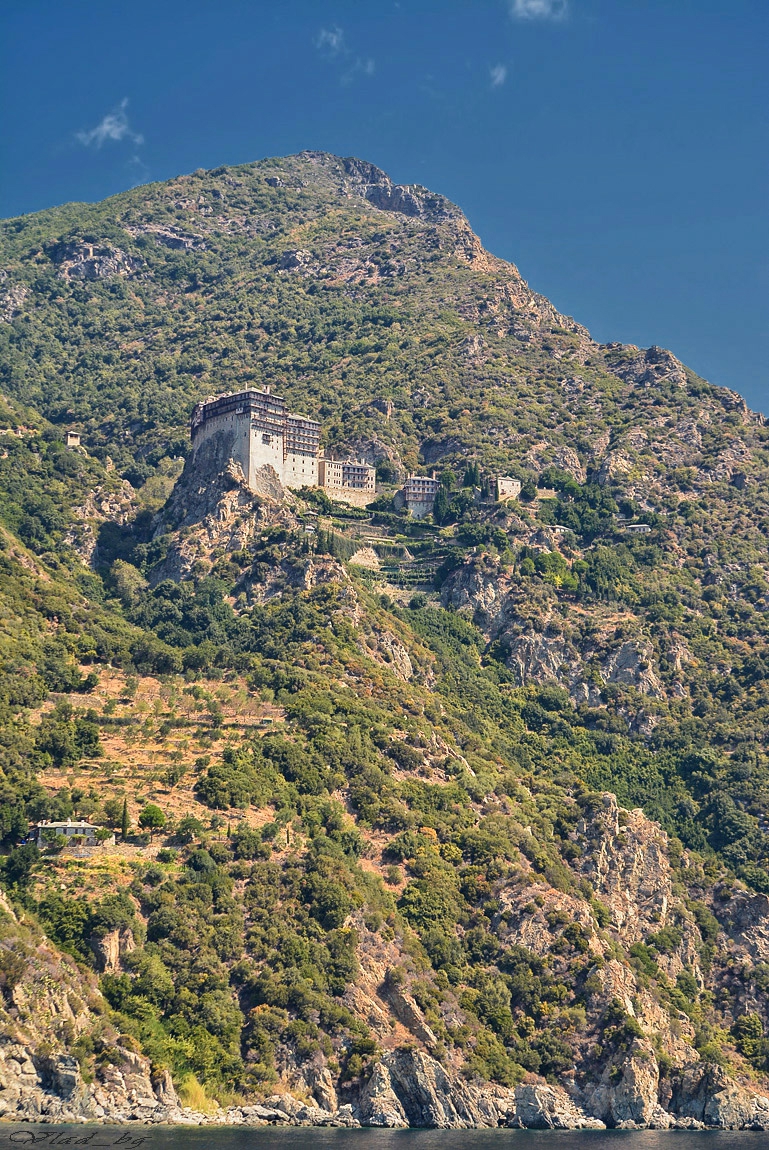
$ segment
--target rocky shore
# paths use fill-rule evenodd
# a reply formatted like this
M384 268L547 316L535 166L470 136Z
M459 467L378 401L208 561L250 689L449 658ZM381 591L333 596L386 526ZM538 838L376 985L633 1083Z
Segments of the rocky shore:
M167 1072L153 1080L147 1058L124 1049L115 1052L120 1061L102 1068L96 1082L84 1083L77 1060L68 1055L34 1059L22 1045L0 1047L0 1118L7 1122L175 1125L480 1128L561 1129L696 1129L769 1130L769 1099L735 1083L720 1067L698 1062L661 1089L651 1062L635 1057L617 1085L602 1083L587 1091L531 1082L511 1088L470 1082L451 1074L436 1060L418 1050L398 1050L384 1056L353 1101L339 1105L331 1074L323 1067L309 1075L305 1100L288 1093L272 1095L259 1104L221 1108L211 1113L198 1112L182 1105Z

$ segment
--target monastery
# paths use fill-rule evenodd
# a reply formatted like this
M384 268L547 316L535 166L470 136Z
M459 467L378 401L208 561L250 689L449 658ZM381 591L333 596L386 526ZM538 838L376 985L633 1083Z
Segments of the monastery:
M305 416L288 411L284 400L266 388L209 397L198 404L193 411L190 430L194 456L216 435L224 438L231 459L239 464L249 486L257 486L257 472L266 465L272 468L283 486L293 488L320 486L332 497L362 507L376 499L376 470L363 460L335 460L322 456L320 448L320 423Z

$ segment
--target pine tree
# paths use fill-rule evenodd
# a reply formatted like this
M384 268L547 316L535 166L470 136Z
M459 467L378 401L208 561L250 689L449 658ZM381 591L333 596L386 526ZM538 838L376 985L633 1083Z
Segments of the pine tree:
M121 819L121 838L124 843L127 839L129 826L127 806L127 799L124 798Z

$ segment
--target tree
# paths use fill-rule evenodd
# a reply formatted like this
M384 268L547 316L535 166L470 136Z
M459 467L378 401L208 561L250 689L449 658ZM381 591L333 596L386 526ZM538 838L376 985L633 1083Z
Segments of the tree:
M129 827L129 823L127 805L127 800L124 797L121 815L121 838L124 843L127 839Z
M186 815L180 820L176 828L175 837L177 841L183 844L189 844L196 838L200 837L204 830L203 824L198 819L190 815Z
M119 559L113 563L110 573L114 581L118 596L125 606L130 607L136 603L148 585L147 581L135 566Z
M450 510L450 497L446 486L441 486L438 490L434 499L433 514L435 521L439 524L443 524L449 516Z
M114 828L121 825L124 799L117 797L105 800L103 806L104 814L104 818L109 826Z
M3 862L4 881L7 886L16 887L23 890L28 886L31 879L33 867L40 857L40 852L35 844L25 844L12 850Z
M101 845L113 836L113 832L107 827L99 827L96 831L95 836L98 844Z
M150 832L150 839L152 843L155 830L162 829L165 825L166 819L162 810L155 804L149 803L144 807L139 816L139 824L142 829L148 829Z
M463 482L463 486L476 487L480 486L481 480L481 475L479 466L477 461L472 461L467 465L464 476Z

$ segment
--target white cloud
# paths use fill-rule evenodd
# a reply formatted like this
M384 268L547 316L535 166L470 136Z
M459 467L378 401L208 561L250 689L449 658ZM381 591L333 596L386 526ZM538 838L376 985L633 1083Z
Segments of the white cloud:
M512 16L517 19L530 20L560 20L566 17L568 6L568 0L510 0L510 11Z
M340 54L346 52L346 48L344 38L344 30L337 26L329 29L323 28L318 35L316 41L316 45L318 49L325 52L330 55L335 56Z
M375 62L373 58L365 58L355 57L348 69L341 75L340 79L342 84L350 84L359 75L372 76L375 72Z
M502 64L498 64L490 68L490 74L491 86L494 88L501 86L505 83L507 76L507 67Z
M329 59L335 60L341 69L339 78L341 83L345 85L352 83L357 76L372 76L375 72L375 60L370 57L364 57L357 55L347 43L343 29L338 26L330 28L322 28L316 37L315 44L320 53Z
M98 149L106 142L118 142L127 140L138 146L144 142L143 136L132 129L128 120L126 111L128 104L128 99L124 98L117 107L105 115L95 127L89 130L81 130L76 133L76 139L86 147L94 146Z

